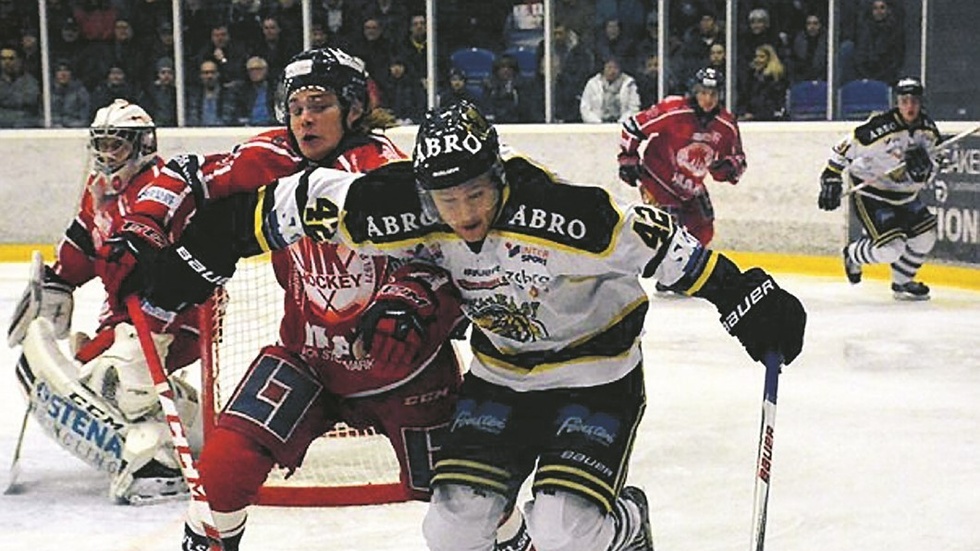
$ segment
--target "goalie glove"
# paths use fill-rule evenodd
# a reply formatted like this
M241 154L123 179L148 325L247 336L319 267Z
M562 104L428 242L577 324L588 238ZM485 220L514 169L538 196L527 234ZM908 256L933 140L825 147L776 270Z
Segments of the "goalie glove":
M831 211L836 209L840 206L843 186L843 179L841 173L827 167L821 175L821 190L818 199L818 207L823 210L827 211Z
M364 351L371 354L380 370L387 371L403 368L416 362L426 339L430 323L433 321L437 308L432 289L423 281L411 279L403 279L386 284L379 290L374 301L363 314L358 324L359 339Z
M919 146L911 148L905 152L904 159L907 173L913 182L920 183L926 182L930 176L934 167L933 162L925 148Z
M110 303L114 309L119 307L126 296L139 290L147 264L151 263L155 255L170 243L158 222L149 217L138 215L130 215L124 219L121 228L98 249L96 254L95 271L101 277Z
M619 179L631 187L636 187L640 174L639 157L634 154L620 153L618 157L619 169Z
M47 319L53 324L55 337L59 339L67 338L70 330L73 307L73 294L74 286L58 276L52 268L44 264L40 251L34 251L32 258L32 265L28 284L12 316L8 329L8 346L13 347L19 345L23 340L31 321L39 317Z

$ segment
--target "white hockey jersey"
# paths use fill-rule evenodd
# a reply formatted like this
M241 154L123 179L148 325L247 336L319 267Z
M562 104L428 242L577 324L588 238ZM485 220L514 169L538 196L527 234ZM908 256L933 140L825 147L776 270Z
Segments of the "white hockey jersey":
M283 247L307 234L319 239L339 239L352 246L382 252L395 257L422 259L447 269L462 294L464 312L472 322L473 375L521 391L598 385L619 379L641 362L640 337L649 300L638 280L641 274L693 294L708 278L718 258L661 211L647 205L620 205L602 188L560 183L546 171L519 157L505 162L507 182L499 214L486 240L478 247L466 243L441 222L426 216L417 192L410 162L397 162L363 176L322 168L283 178L261 190L255 206L255 243L263 249Z

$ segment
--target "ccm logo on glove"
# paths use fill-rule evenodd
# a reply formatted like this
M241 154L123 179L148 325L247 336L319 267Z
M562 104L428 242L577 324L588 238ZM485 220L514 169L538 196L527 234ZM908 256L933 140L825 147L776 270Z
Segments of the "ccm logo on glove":
M752 307L758 303L771 291L775 289L775 282L769 277L746 295L741 303L736 305L731 311L721 322L726 331L731 334L738 322L748 314Z

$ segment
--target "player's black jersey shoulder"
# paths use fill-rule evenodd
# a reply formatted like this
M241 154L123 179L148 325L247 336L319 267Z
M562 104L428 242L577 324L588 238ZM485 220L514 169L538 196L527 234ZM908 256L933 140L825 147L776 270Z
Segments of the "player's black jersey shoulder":
M523 158L517 157L505 162L506 179L510 190L507 200L497 221L494 225L495 229L523 234L580 250L596 253L604 252L611 243L615 229L621 218L621 214L615 207L608 193L602 188L559 183L552 174Z
M894 108L888 111L874 115L857 127L854 132L855 138L863 145L868 145L890 134L904 130L907 128L902 122L897 110Z
M424 215L415 183L411 160L392 162L367 173L353 182L347 194L344 206L344 224L354 242L391 243L420 237L442 225Z

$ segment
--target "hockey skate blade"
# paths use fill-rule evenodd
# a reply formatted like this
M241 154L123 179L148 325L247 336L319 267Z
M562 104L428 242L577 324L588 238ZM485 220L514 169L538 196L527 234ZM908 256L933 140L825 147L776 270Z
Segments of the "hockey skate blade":
M141 496L137 495L124 499L119 499L118 502L123 505L127 505L140 507L185 500L189 500L191 494L187 493L180 493L180 494L156 496Z

